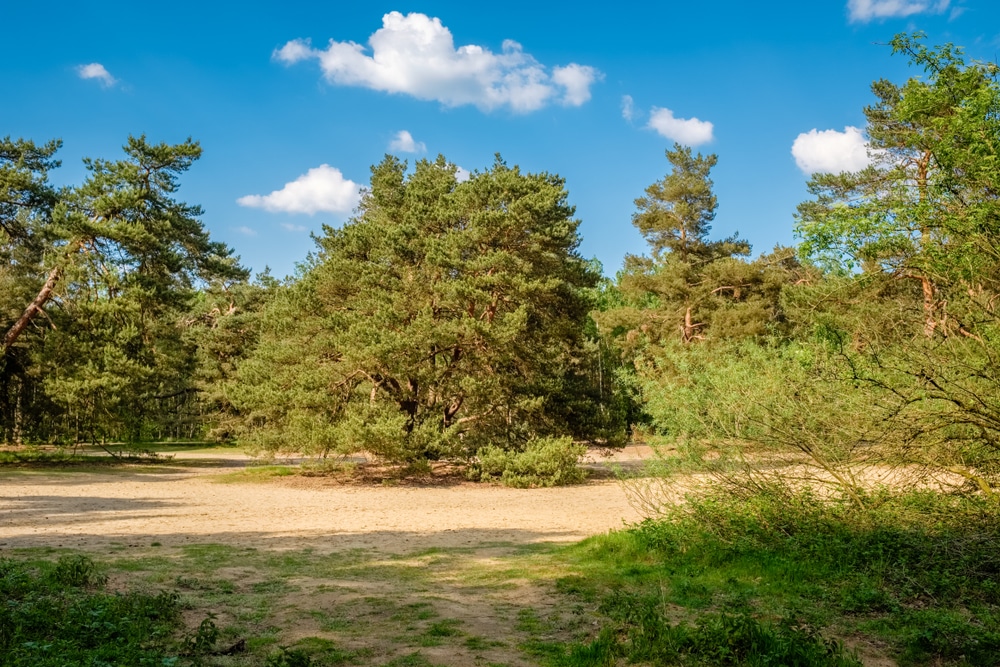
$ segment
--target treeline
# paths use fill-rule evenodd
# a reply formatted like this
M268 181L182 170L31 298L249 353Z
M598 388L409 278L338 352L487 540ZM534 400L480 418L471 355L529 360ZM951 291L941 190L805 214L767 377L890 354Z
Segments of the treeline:
M696 458L710 442L716 456L730 444L737 458L752 449L756 455L803 463L811 480L834 483L860 504L875 475L894 484L961 483L990 494L1000 480L1000 357L1000 250L1000 95L996 64L967 62L955 47L927 48L919 35L899 35L891 43L893 52L904 56L923 73L899 85L881 79L871 86L876 100L865 111L871 166L856 173L817 174L808 182L813 198L799 205L795 230L801 242L795 252L781 248L752 262L737 259L747 248L737 238L712 243L703 235L716 203L705 194L703 173L713 158L692 158L686 149L668 153L675 171L640 199L634 221L654 246L652 258L630 258L611 292L621 303L595 316L631 347L636 393L642 398L646 423L653 433L667 434ZM756 483L795 485L782 467L773 475L758 467L744 470Z
M364 450L393 462L413 465L439 459L472 462L474 474L491 475L573 457L581 441L616 447L636 432L685 444L690 452L727 442L799 457L850 489L861 463L894 464L911 473L957 475L986 490L995 486L1000 412L997 303L1000 292L1000 165L1000 98L995 65L967 61L955 47L927 48L919 36L899 35L890 45L923 73L901 84L874 82L875 102L865 110L872 165L861 172L814 176L795 223L800 245L753 257L745 239L710 236L717 203L710 176L717 159L678 145L667 151L670 171L637 199L633 222L649 242L649 254L629 257L613 281L578 254L578 228L563 180L554 175L524 173L500 160L462 183L444 157L409 166L391 157L376 165L356 215L340 228L325 228L293 279L249 278L226 247L208 240L195 207L176 201L177 179L200 154L196 143L167 146L130 138L123 161L88 160L89 176L80 187L57 189L47 183L58 145L6 139L0 147L0 316L5 333L0 374L0 427L7 442L73 442L203 437L237 441L255 451L332 455Z

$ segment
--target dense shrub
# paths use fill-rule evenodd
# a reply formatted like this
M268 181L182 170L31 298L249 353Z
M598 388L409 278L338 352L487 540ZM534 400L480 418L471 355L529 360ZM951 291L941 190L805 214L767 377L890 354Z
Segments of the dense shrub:
M523 451L509 451L492 445L479 449L477 460L470 470L470 477L483 480L497 479L507 486L522 488L543 486L547 487L579 483L585 478L585 471L578 466L579 459L586 451L585 445L574 443L571 437L534 439L528 443Z
M562 581L559 588L599 604L605 630L593 641L568 647L571 665L609 665L619 658L646 664L856 665L855 657L827 637L833 634L871 637L888 646L901 665L995 665L1000 649L1000 505L990 497L963 496L926 492L895 495L883 491L866 497L864 503L825 500L803 492L788 494L786 488L760 488L756 494L739 494L726 489L695 498L659 518L647 520L633 528L590 539L579 547L579 565L591 574Z

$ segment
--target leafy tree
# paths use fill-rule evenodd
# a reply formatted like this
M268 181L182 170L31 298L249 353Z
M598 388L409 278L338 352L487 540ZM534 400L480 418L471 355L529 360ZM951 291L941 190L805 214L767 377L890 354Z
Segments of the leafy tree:
M189 396L197 392L197 400L190 405L188 420L206 429L205 434L210 439L225 441L235 438L239 423L239 412L232 403L225 386L235 378L238 366L255 348L259 340L262 326L262 312L280 288L280 283L266 270L251 282L240 280L217 280L199 291L183 320L183 340L195 353L192 375L184 396Z
M1000 104L994 63L965 63L960 50L950 45L931 50L921 42L924 36L900 34L891 41L892 53L908 55L911 63L924 69L928 78L911 78L901 86L882 79L871 85L877 102L865 109L872 165L858 173L816 174L808 185L815 198L799 206L797 234L802 238L802 252L833 267L911 281L919 290L924 335L971 334L968 305L992 318L996 313L984 294L1000 288L996 198L1000 172L996 157L1000 142Z
M73 437L142 437L160 398L186 391L193 353L180 338L180 318L200 284L217 278L238 279L245 275L224 245L211 241L198 218L202 210L175 200L179 177L200 156L201 148L191 140L177 145L151 144L143 137L129 137L123 161L84 160L89 174L82 186L55 191L47 187L46 177L57 143L39 149L27 141L5 143L5 200L20 207L13 217L4 210L4 231L9 253L17 255L22 306L7 314L1 364L14 366L45 399L35 401L35 414L45 414L40 437L50 437L60 428ZM19 430L24 410L4 415L8 435ZM24 392L14 388L23 402Z
M1000 322L996 308L1000 293L1000 208L996 202L1000 186L1000 89L996 64L967 62L953 45L929 49L918 35L897 35L891 42L893 53L905 55L926 74L899 85L881 80L872 85L877 102L866 110L873 166L856 173L814 176L809 186L817 198L800 205L798 230L804 252L841 271L862 295L890 316L860 317L832 338L840 348L846 389L866 395L881 424L863 438L883 445L875 450L880 460L905 464L908 470L947 470L967 478L979 488L990 490L1000 479L1000 376Z
M31 304L43 286L44 276L40 280L36 269L46 246L46 225L58 200L58 192L48 183L48 172L60 165L53 157L59 147L59 141L39 146L30 141L7 138L0 140L0 262L0 320L4 323L17 323L25 311L25 304ZM8 440L21 440L21 426L31 417L28 406L34 403L37 388L25 371L30 363L24 350L11 349L15 338L9 331L4 337L0 365L0 421L3 427L0 436ZM28 310L33 316L34 310L29 306Z
M562 179L548 174L527 174L500 161L462 184L456 181L455 168L443 159L419 161L408 175L406 164L388 156L372 170L371 187L364 195L357 215L340 229L324 228L317 254L303 267L299 280L280 289L265 311L260 346L242 366L229 394L248 420L247 441L262 449L326 453L365 450L398 462L470 456L487 443L518 450L536 437L568 434L595 438L594 419L578 419L597 410L598 394L583 332L591 305L587 292L598 279L576 252L579 237Z

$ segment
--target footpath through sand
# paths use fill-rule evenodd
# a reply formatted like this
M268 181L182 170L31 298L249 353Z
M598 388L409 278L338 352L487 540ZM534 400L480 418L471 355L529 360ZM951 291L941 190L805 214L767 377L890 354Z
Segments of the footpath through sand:
M0 471L0 550L33 547L60 547L90 550L117 544L180 546L186 543L212 543L273 549L313 548L323 552L365 547L394 554L429 548L471 547L493 543L524 543L578 540L640 519L618 482L605 478L577 486L523 490L454 480L443 484L357 485L319 478L282 477L263 482L220 483L220 476L246 464L245 457L235 454L135 468L58 472L44 470ZM626 451L614 457L620 462L641 458L642 451Z

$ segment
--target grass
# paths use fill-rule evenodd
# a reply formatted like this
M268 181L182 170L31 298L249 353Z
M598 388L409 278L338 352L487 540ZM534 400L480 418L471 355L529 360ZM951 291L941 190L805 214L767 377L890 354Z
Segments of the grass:
M173 454L185 452L194 452L211 455L226 456L238 451L235 447L200 442L168 443L155 442L130 445L114 444L103 446L86 445L72 446L34 445L0 448L0 470L6 474L23 472L42 471L47 474L58 473L114 472L121 469L130 472L157 472L172 471L176 466L197 467L200 462L195 460L174 459Z
M177 595L166 591L157 594L135 593L112 593L105 589L106 579L91 560L83 556L62 556L56 562L0 560L0 667L60 667L64 665L177 665L184 655L193 656L203 647L197 641L198 633L190 643L176 637L181 611Z
M868 511L822 502L803 494L791 497L764 493L742 499L720 495L692 502L672 517L591 539L569 549L564 556L579 573L557 580L561 592L599 609L601 630L585 640L564 644L546 658L554 665L609 665L620 659L642 663L690 665L859 665L859 653L843 644L845 638L858 647L885 647L901 665L995 665L1000 646L1000 512L993 501L926 494L874 499Z
M257 465L247 467L239 470L214 476L212 480L221 483L232 483L265 482L280 477L285 477L298 474L299 470L298 466L280 465Z
M148 595L171 595L176 611L172 633L174 652L162 657L178 659L177 665L198 664L209 666L285 667L337 665L438 665L446 655L448 664L490 665L523 664L523 645L532 639L532 630L519 625L520 599L537 600L554 594L550 581L554 571L553 556L557 546L494 544L481 547L491 555L484 559L479 548L431 549L407 554L389 555L368 550L321 553L309 549L278 551L209 544L108 549L99 557L116 590L136 590ZM49 563L71 552L49 548L18 551L18 562ZM145 664L122 659L108 664Z
M1000 642L1000 507L988 499L924 494L870 496L866 509L766 489L742 496L716 494L689 503L668 516L567 546L495 544L391 554L361 549L323 553L313 549L271 550L213 544L107 548L99 567L77 553L52 549L26 550L1 563L0 665L119 664L291 667L334 665L436 665L447 655L448 662L475 665L535 664L562 667L635 664L855 666L862 659L891 657L901 665L995 666ZM101 636L105 653L87 663L85 639ZM146 639L128 643L130 624L143 629ZM111 636L87 631L98 620Z

